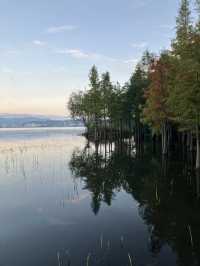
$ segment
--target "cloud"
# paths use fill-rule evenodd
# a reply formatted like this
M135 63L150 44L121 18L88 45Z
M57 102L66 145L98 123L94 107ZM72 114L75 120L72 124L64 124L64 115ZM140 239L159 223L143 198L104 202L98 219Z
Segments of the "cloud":
M58 33L66 31L72 31L77 29L77 26L73 25L62 25L60 26L53 26L48 28L47 31L49 33Z
M138 49L143 49L147 47L148 45L148 43L146 42L141 42L139 43L131 43L131 47Z
M76 59L87 60L92 60L92 62L96 64L96 63L100 66L104 68L108 67L112 69L113 68L120 69L122 68L123 70L125 66L125 70L126 69L132 68L131 69L135 68L139 60L138 58L134 58L126 59L121 58L119 59L111 57L101 54L97 53L85 52L79 49L66 49L62 50L59 50L55 52L58 53L66 55ZM63 71L63 69L60 70Z
M39 46L45 46L46 44L46 42L38 40L34 40L33 43L34 45Z
M58 53L67 55L73 57L71 58L80 59L85 59L100 60L116 62L118 60L116 59L111 57L96 53L86 52L83 51L79 49L63 49L65 50L61 50L55 51Z

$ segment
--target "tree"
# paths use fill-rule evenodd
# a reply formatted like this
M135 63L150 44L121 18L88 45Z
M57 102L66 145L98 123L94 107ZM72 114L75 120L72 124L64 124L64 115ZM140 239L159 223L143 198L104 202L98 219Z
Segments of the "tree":
M199 34L200 30L200 0L196 0L196 6L197 16L196 29Z
M114 85L111 81L110 73L106 72L102 74L100 80L97 68L93 66L89 75L89 86L88 90L72 95L69 102L69 108L73 117L81 117L85 122L88 128L99 129L98 126L104 119L105 131L107 130L107 123L116 129L120 139L122 128L134 128L134 137L136 145L139 149L144 141L145 130L150 131L155 135L155 133L161 134L162 138L162 153L167 155L169 148L169 142L171 139L171 131L178 130L174 136L182 136L183 143L186 144L185 139L187 135L187 145L192 151L194 140L196 140L196 168L200 169L200 89L200 0L196 0L196 8L198 16L196 23L191 23L190 0L181 0L179 11L176 21L176 36L172 43L171 50L163 52L157 57L147 51L142 56L128 82L122 87L118 83ZM131 127L126 122L131 120Z
M152 129L154 133L161 133L162 137L162 152L164 155L168 152L170 137L170 116L171 118L170 110L168 105L169 89L169 84L170 62L170 56L168 52L163 52L159 59L155 60L151 67L149 76L150 78L150 84L148 88L145 93L146 102L143 111L144 120Z
M106 118L110 117L110 106L112 102L111 103L112 91L112 84L110 79L110 75L109 72L106 72L102 74L102 77L100 82L101 98L103 110L103 117L105 122L106 120Z
M120 120L124 118L124 107L126 100L126 91L124 87L121 87L119 83L115 84L117 85L113 85L111 100L110 105L110 115L111 119L115 122Z
M191 32L192 28L191 21L191 16L189 0L181 0L180 8L179 9L179 13L176 20L176 37L172 44L175 54L183 57L186 55L187 57L187 53L186 46L188 44L189 36Z
M174 43L173 50L173 54L177 57L176 64L176 68L174 81L171 87L170 92L169 102L171 107L175 115L176 120L179 122L180 128L184 128L186 130L191 132L196 131L196 168L199 169L200 167L199 134L199 127L200 105L200 83L199 78L200 70L200 54L199 50L200 44L200 37L196 30L197 29L192 29L190 18L189 1L185 0L182 0L178 18L177 19L177 34L176 39Z
M134 121L135 133L135 140L137 145L140 145L143 141L144 130L142 122L142 112L145 101L144 94L146 89L147 89L149 82L149 69L154 56L153 54L150 54L147 50L142 57L141 61L137 64L136 68L129 81L125 86L126 90L127 90L124 103L124 112L123 116L129 119L133 119Z
M91 68L91 70L89 74L89 86L90 88L88 92L88 104L90 108L90 113L94 120L96 125L98 120L101 116L102 105L101 98L100 83L99 78L98 71L95 65Z
M75 118L81 118L85 121L86 120L86 116L84 115L86 115L84 111L83 99L84 99L83 93L81 91L77 93L72 93L68 102L68 108L70 112L72 117Z

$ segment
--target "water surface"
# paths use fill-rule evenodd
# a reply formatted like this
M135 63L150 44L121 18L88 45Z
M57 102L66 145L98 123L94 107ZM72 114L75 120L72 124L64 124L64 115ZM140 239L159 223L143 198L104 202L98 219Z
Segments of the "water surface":
M92 265L112 265L116 266L135 265L187 266L200 265L200 247L199 180L189 168L176 160L162 161L148 152L143 155L137 155L130 147L128 143L116 144L110 147L88 143L82 135L84 128L47 129L24 129L0 130L0 265L11 266L19 266Z

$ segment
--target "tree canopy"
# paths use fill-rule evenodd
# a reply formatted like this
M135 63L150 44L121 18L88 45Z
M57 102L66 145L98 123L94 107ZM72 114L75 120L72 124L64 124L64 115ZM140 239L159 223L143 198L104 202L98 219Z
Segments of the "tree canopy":
M152 135L162 135L162 153L167 155L172 135L172 129L176 128L177 134L183 134L189 137L192 147L194 139L196 142L196 168L200 169L200 150L199 146L200 116L200 0L196 0L196 9L197 17L194 22L191 17L190 4L190 0L181 0L178 15L176 21L176 37L172 40L170 50L162 51L158 56L146 51L135 68L128 82L126 82L122 87L119 83L115 84L111 81L111 76L108 71L99 76L97 68L93 66L89 75L89 86L87 90L73 94L70 99L68 106L73 117L82 117L86 125L89 123L94 123L98 120L103 121L119 121L132 120L134 125L134 135L136 144L144 141L144 128L147 126Z

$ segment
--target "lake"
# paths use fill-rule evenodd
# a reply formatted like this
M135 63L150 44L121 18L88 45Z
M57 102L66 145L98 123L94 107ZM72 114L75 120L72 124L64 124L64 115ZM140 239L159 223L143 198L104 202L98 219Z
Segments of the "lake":
M169 161L162 160L146 148L144 154L137 154L128 142L115 144L111 147L89 143L82 135L84 128L43 128L39 129L0 129L0 136L0 266L60 266L97 265L124 266L129 265L148 266L152 265L171 266L187 266L200 265L200 219L199 196L199 177L192 172L189 165L181 163L177 156Z

